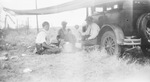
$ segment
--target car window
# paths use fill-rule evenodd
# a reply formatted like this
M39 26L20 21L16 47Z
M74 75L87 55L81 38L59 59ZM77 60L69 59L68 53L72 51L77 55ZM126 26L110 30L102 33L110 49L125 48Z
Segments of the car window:
M113 9L114 7L114 9L118 9L118 5L114 5Z
M103 12L103 8L101 7L96 7L95 10L95 12Z
M113 8L109 7L106 9L107 11L112 10L112 9Z
M92 12L91 7L88 7L88 16L91 16L92 14Z

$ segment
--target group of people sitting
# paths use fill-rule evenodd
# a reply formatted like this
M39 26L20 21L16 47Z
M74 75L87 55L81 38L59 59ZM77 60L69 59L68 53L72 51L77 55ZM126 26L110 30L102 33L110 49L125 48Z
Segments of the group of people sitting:
M97 44L97 37L99 33L100 29L98 25L97 24L93 22L93 18L91 17L87 17L86 20L85 20L87 24L86 25L86 30L85 32L81 31L79 31L79 25L75 25L75 30L73 33L71 29L67 29L66 26L67 28L67 22L64 21L60 24L62 24L62 28L58 31L57 39L57 43L53 43L49 44L47 42L47 36L48 36L47 34L50 26L48 22L44 22L42 25L43 28L42 31L39 32L36 38L36 42L35 40L36 46L36 54L44 54L44 52L55 53L60 53L62 50L63 46L65 43L69 43L73 45L73 47L76 47L76 43L81 43L83 48L83 46L88 46Z

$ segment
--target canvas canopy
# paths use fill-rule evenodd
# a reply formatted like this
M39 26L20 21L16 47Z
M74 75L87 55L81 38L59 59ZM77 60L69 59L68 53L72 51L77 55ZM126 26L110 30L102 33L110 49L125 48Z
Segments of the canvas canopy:
M27 10L15 10L7 8L4 8L5 11L10 12L14 12L15 14L24 15L39 15L48 14L52 14L66 11L75 10L76 9L88 7L96 5L108 3L120 1L124 1L122 0L76 0L72 1L58 5L44 8L37 9Z

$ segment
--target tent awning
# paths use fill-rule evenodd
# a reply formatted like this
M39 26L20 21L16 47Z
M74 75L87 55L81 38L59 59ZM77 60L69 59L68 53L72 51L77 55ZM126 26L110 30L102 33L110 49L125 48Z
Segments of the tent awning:
M14 14L25 15L36 15L51 14L58 13L66 11L75 10L76 9L83 8L96 5L101 4L115 2L120 1L124 1L122 0L76 0L69 2L54 6L43 8L38 9L26 10L15 10L7 8L4 8L4 10L10 12L10 11L16 13Z

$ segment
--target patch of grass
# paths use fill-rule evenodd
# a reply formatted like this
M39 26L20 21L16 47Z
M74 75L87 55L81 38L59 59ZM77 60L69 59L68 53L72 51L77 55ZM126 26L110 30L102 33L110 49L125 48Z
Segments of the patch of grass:
M107 55L105 51L104 50L100 51L94 50L96 51L94 51L87 55L88 57L88 64L92 66L91 67L86 69L86 70L91 71L91 73L90 72L87 73L86 76L87 74L86 78L91 79L92 79L92 81L97 82L99 82L94 80L95 79L100 80L104 82L135 82L133 81L141 82L146 82L150 81L150 79L146 77L150 76L150 66L148 65L146 65L144 66L136 62L133 62L129 64L130 58L129 58L125 60L121 59L123 58L118 58L118 56L114 55L113 56ZM139 81L139 79L143 79L141 80ZM93 72L95 73L92 74L92 73ZM130 78L133 77L135 78ZM89 82L91 82L90 80ZM95 71L96 70L98 71Z
M79 65L80 66L82 67L76 71L80 70L82 74L78 73L83 77L84 81L85 82L148 82L146 77L149 76L150 72L150 68L149 63L145 63L150 61L146 57L139 55L141 54L137 53L139 51L134 50L126 53L120 58L119 59L117 55L107 55L105 50L94 50L89 52L82 51L75 53L66 54L64 53L48 55L44 55L40 56L35 55L30 57L25 57L24 59L20 59L20 60L16 62L23 62L23 64L19 64L13 63L15 62L10 63L12 68L14 69L11 73L9 72L1 72L0 81L6 81L3 79L7 79L9 77L5 77L5 74L9 76L9 74L12 74L11 77L12 78L16 78L14 77L18 72L15 70L19 70L19 66L25 67L25 66L29 67L30 66L37 70L37 73L38 72L44 75L43 72L46 73L47 73L47 69L50 73L53 69L53 75L57 74L56 72L58 71L63 75L64 73L62 71L64 68L62 67L69 66L68 69L71 69L71 66L75 67L74 68L73 73ZM29 31L28 34L23 30L20 30L19 33L15 30L11 30L7 36L6 37L5 41L9 42L9 43L23 46L33 46L35 41L36 34L37 34L35 30ZM49 37L53 37L57 34L57 30L51 30L49 36ZM38 70L39 69L43 69L43 66L45 70ZM19 52L15 52L14 54L20 53ZM58 76L54 76L57 77L59 77L59 73L58 72ZM144 61L141 65L140 61L141 62ZM0 71L4 71L5 70L0 70ZM13 75L12 73L14 73L14 75ZM76 65L78 66L73 66ZM69 71L64 71L67 72ZM144 66L143 64L144 62ZM55 65L55 69L54 67Z

